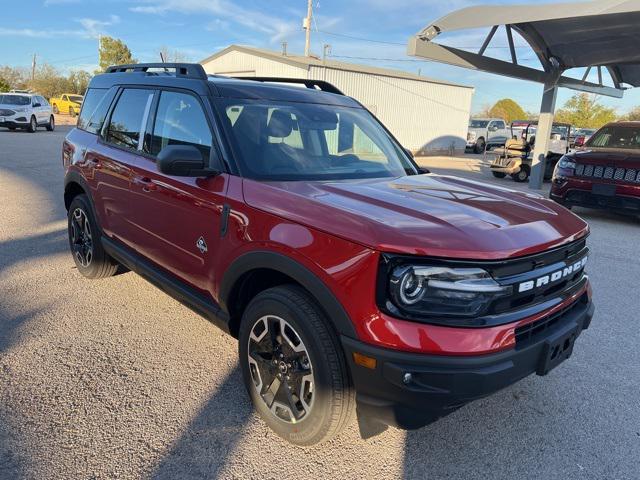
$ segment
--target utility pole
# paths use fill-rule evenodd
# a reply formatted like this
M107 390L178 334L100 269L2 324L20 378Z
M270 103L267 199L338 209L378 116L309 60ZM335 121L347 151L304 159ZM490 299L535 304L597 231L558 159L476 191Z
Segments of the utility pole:
M32 81L35 79L36 63L36 54L34 53L32 59L31 79Z
M305 37L305 56L310 56L311 27L312 21L313 0L308 0L308 6L307 17L303 21L303 27L305 30L306 39Z

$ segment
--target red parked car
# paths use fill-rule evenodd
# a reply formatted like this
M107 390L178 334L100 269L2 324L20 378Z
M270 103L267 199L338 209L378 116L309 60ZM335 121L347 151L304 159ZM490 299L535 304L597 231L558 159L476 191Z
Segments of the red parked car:
M588 224L562 207L541 197L453 177L425 174L383 125L360 104L325 82L310 80L241 80L206 75L200 64L143 64L110 68L92 79L77 125L64 140L63 155L70 247L79 272L90 279L114 275L120 264L134 271L239 339L239 361L249 396L262 418L275 432L294 443L307 446L331 438L344 427L356 409L363 433L389 425L415 429L534 373L544 375L571 355L577 337L590 323L594 309L586 273ZM309 88L282 84L300 83Z
M614 122L606 125L592 135L581 150L564 156L558 163L554 172L550 194L550 198L570 208L575 205L594 208L607 209L622 213L640 214L640 122Z

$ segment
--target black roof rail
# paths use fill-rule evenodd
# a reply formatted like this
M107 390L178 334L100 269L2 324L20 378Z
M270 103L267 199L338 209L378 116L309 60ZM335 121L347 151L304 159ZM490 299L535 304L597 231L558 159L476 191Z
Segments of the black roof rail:
M166 70L170 69L175 70L176 77L184 77L204 80L208 80L207 74L202 66L203 65L190 63L140 63L136 64L127 64L111 66L107 68L105 73L111 73L134 72L145 73L150 69L162 69Z
M308 88L313 89L319 89L319 90L344 96L345 94L331 83L321 80L295 78L273 77L232 77L241 80L249 80L261 82L280 83L287 83L304 85Z

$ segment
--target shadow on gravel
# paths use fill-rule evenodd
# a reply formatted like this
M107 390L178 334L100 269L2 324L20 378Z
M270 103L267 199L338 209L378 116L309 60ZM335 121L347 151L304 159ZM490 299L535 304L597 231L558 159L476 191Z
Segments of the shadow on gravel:
M244 430L252 415L252 408L246 394L239 366L236 366L219 387L166 455L152 474L152 478L172 480L177 478L186 479L218 478L225 466L228 458L241 438Z
M49 256L59 254L65 252L69 249L66 229L61 229L52 232L24 237L8 241L0 242L0 276L7 269L16 264L22 262L31 262L43 259Z

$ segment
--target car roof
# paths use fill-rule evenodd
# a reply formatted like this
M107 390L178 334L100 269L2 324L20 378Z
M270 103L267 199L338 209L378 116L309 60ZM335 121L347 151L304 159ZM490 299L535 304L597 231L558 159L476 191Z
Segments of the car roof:
M640 127L640 121L614 121L616 122L611 122L604 125L605 127L614 126L636 127Z
M215 97L260 100L284 101L354 107L362 107L357 101L347 96L300 86L285 84L285 78L277 83L210 75L205 78L198 78L191 76L179 76L172 72L154 71L118 71L95 75L90 83L89 88L102 88L106 89L116 86L139 86L184 88L195 92L200 95L211 95Z

